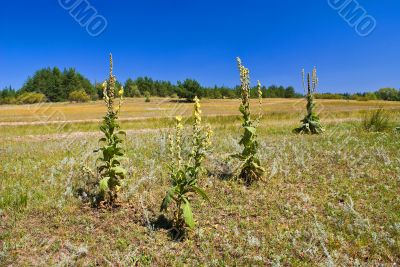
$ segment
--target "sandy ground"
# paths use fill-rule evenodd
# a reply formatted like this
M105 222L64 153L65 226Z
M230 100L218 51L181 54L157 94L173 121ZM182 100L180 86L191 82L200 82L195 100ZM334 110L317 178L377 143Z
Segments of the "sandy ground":
M100 121L104 114L105 110L103 101L97 101L88 103L47 103L32 105L4 105L0 106L0 126L37 125L41 125L54 123L85 122L95 122ZM173 117L179 115L190 116L192 111L192 104L188 103L177 103L176 101L166 98L155 98L149 103L145 103L143 99L128 99L124 102L120 118L125 121L147 119L145 118L152 118ZM400 102L368 101L326 100L317 100L317 109L321 112L351 112L361 110L370 110L378 108L382 106L386 109L393 109L400 110ZM239 115L238 107L240 103L239 99L215 100L204 99L201 104L204 116L212 116ZM262 105L262 109L264 113L281 113L302 112L305 108L305 103L304 99L264 99ZM253 99L252 106L254 110L258 109L258 101Z
M85 131L87 132L79 131L73 131L75 132L61 133L52 134L36 135L24 135L9 137L5 137L3 141L10 141L14 142L23 141L28 141L39 142L55 140L69 140L78 139L82 137L91 137L100 138L103 134L99 131ZM264 122L265 127L287 126L291 125L296 126L297 120L283 120L276 120ZM168 128L144 128L146 129L124 130L128 135L138 134L151 133L168 130ZM342 118L338 119L332 118L334 119L328 119L321 121L324 123L332 123L351 122L360 121L360 119L354 118Z

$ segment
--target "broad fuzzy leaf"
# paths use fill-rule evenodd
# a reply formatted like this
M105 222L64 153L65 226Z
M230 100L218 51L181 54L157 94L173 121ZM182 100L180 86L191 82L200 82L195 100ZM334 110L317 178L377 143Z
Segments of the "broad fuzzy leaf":
M189 202L187 201L189 200L185 200L185 203L184 203L182 208L184 220L186 224L189 228L193 229L195 225L193 218L192 210Z
M166 195L164 199L163 200L161 207L161 211L163 211L167 210L167 209L171 202L175 194L175 187L174 187L169 190L168 190Z
M104 192L108 190L109 188L108 182L109 182L110 177L105 177L101 180L100 180L99 184L99 188L101 192Z

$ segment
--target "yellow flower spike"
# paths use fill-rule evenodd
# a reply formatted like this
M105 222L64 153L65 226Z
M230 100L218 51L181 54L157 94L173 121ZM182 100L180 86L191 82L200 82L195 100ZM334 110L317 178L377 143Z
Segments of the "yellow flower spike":
M121 85L121 89L119 91L119 96L122 96L124 92L124 89Z
M202 113L200 109L201 105L200 106L200 101L197 96L194 98L194 102L195 102L193 114L195 119L195 125L196 125L200 124L201 120L201 113Z
M181 122L182 120L182 116L176 116L176 118L175 118L177 122Z

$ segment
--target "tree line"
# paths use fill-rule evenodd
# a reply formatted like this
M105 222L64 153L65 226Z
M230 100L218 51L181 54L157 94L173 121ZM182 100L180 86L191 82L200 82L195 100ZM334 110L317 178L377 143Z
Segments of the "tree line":
M400 90L393 88L382 88L375 92L354 93L354 94L345 93L341 94L337 93L319 93L315 94L315 97L319 99L336 99L353 100L364 101L375 100L396 101L400 101Z
M73 68L65 69L62 72L58 67L52 68L44 68L39 70L31 77L29 77L22 87L18 90L8 87L0 91L0 104L16 104L33 103L45 101L53 102L74 101L81 102L100 99L103 97L103 91L101 83L93 83ZM148 97L150 96L180 98L190 100L197 96L201 98L221 99L226 98L240 98L240 86L231 87L225 86L218 86L210 87L204 86L194 79L188 79L174 83L167 81L157 80L147 77L141 77L134 79L129 78L124 84L117 82L116 87L124 86L124 97ZM340 94L323 93L325 94L316 94L316 98L338 99L373 100L377 99L397 101L400 101L400 91L393 88L384 88L372 93ZM299 98L304 96L296 92L292 86L287 87L273 85L268 87L262 86L263 98ZM254 86L250 93L251 97L257 98L257 90Z

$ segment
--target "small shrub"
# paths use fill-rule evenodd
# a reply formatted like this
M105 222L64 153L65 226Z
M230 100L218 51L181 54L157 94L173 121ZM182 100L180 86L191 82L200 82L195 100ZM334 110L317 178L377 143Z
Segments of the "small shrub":
M6 97L4 98L0 98L0 104L15 104L17 103L17 99L14 97Z
M76 102L81 103L90 101L91 98L90 97L84 90L79 90L77 91L72 91L69 95L69 101L72 102Z
M141 97L141 94L139 90L137 85L134 85L132 89L131 88L131 92L130 96L133 97Z
M147 91L145 91L144 94L145 98L145 102L150 102L151 101L150 98L150 93Z
M365 116L362 123L364 130L371 132L382 132L388 129L390 125L389 119L388 116L385 111L381 108L380 108Z
M98 94L92 94L91 96L90 94L90 99L94 101L100 100L99 99L99 98Z
M34 104L44 102L46 101L46 97L45 95L41 93L31 92L27 92L18 96L16 100L16 103L21 104Z
M320 134L325 131L321 124L320 125L320 120L318 116L315 112L315 108L314 97L316 89L318 85L317 71L314 67L311 77L310 73L307 74L307 89L305 83L305 79L304 70L302 71L303 85L304 89L307 90L306 98L307 100L307 113L306 117L302 120L302 124L300 127L293 130L294 133L303 134Z
M122 167L121 162L124 157L124 151L122 147L122 141L121 136L126 134L124 132L119 130L118 115L120 110L123 97L123 87L119 92L119 104L117 108L114 107L115 87L116 79L112 72L113 64L112 59L112 55L110 55L110 75L109 80L103 83L104 92L103 93L105 102L107 106L107 113L99 129L104 133L104 137L98 140L104 145L94 152L101 152L101 156L97 159L99 163L97 169L99 180L97 186L98 191L95 204L105 203L109 205L115 204L121 184L121 179L124 179L126 175L126 170Z
M233 157L241 161L239 178L243 180L246 184L250 184L253 182L261 179L265 171L261 166L260 160L258 159L257 154L259 146L257 139L257 130L258 120L254 122L251 118L249 96L250 98L250 83L249 70L242 65L240 58L237 58L238 66L240 74L241 86L241 96L242 102L239 109L243 117L243 123L242 125L244 132L240 141L239 144L244 147L242 153L233 155ZM260 81L258 84L258 94L261 105L262 94ZM260 117L261 115L261 108L260 110Z
M352 96L352 99L359 101L366 101L377 100L377 97L375 93L373 93L367 92L369 93L365 93L360 95L356 95Z
M183 149L182 136L183 126L181 122L181 117L176 117L175 136L169 135L169 149L171 162L169 165L172 187L166 193L161 206L161 211L167 211L168 207L174 202L174 225L179 232L183 231L187 227L193 229L195 225L191 205L191 198L193 194L197 194L208 200L206 193L198 185L198 180L199 176L203 170L202 163L205 157L207 151L211 144L211 131L209 127L205 128L201 126L201 115L199 99L195 98L192 144L191 152L186 159L182 154Z

